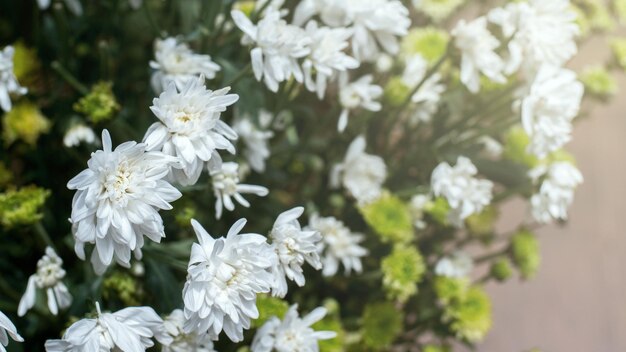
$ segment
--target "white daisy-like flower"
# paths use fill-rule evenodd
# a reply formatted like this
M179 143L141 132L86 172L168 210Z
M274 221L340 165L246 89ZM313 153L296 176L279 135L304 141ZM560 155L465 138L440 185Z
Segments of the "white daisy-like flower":
M452 166L445 162L440 163L432 172L431 181L431 188L434 195L446 198L451 210L449 215L449 219L454 226L463 227L463 221L468 217L473 214L479 213L484 207L490 204L492 197L493 184L490 180L476 178L478 171L470 159L459 155L456 165Z
M333 331L316 331L311 326L315 323L323 319L328 311L322 307L318 307L302 318L300 318L297 309L299 305L295 304L290 307L282 321L276 317L272 317L258 330L253 339L251 350L253 352L315 352L319 351L318 341L335 338L337 334Z
M411 100L416 106L412 118L418 122L429 122L433 116L437 111L441 96L446 88L441 82L442 76L438 72L430 75L415 93L411 96ZM401 77L402 82L411 89L415 89L426 76L428 69L428 63L421 55L417 54L406 59L405 68Z
M338 187L341 183L359 203L364 204L376 199L381 195L381 188L387 176L387 170L384 161L380 156L365 153L366 143L364 136L359 136L349 146L343 162L334 166L331 172L331 186Z
M187 86L190 81L194 81L203 76L202 83L204 83L204 78L209 79L213 79L220 70L220 66L213 62L209 55L195 54L185 43L181 43L177 38L170 37L165 39L157 39L155 43L155 60L150 62L150 67L155 70L150 81L155 92L159 93L168 88L170 82L174 82L178 90L182 90Z
M542 178L541 186L538 193L532 196L530 201L532 209L532 214L535 220L541 223L548 223L554 220L566 220L568 208L573 204L575 190L583 181L583 177L579 170L573 165L567 162L557 162L547 166L540 166L530 171L529 175L536 184Z
M81 16L83 13L83 8L81 3L80 0L64 0L65 5L73 14L77 16ZM40 9L44 10L50 7L51 0L37 0L38 5Z
M14 341L19 342L23 342L24 340L18 333L16 327L11 321L4 313L0 311L0 352L6 352L5 346L8 346L9 341L8 337L10 336Z
M94 131L89 127L83 124L77 124L68 129L65 134L63 139L63 143L67 148L75 147L79 145L83 142L89 144L97 144L98 142L97 138Z
M480 73L484 74L489 80L499 83L506 83L506 78L503 74L505 64L503 60L495 51L500 45L499 41L487 30L487 19L484 17L480 17L468 23L464 20L460 20L452 31L452 34L455 38L455 46L462 52L461 65L461 72L460 79L470 92L477 93L480 88Z
M319 99L323 99L328 82L338 75L338 73L357 68L361 63L343 51L350 45L348 41L352 34L352 30L345 28L339 28L319 27L316 21L309 21L305 28L306 32L310 37L312 41L311 46L311 52L305 59L302 66L304 72L306 88L312 92L316 92Z
M24 316L28 310L34 306L36 298L37 289L45 290L47 297L48 308L53 315L57 315L59 309L64 309L70 306L72 301L72 297L62 280L66 274L65 270L62 267L63 261L50 246L45 249L45 254L37 263L37 272L29 277L27 287L25 292L19 303L18 310L18 316Z
M255 125L250 116L245 115L235 121L232 127L246 147L243 153L252 169L258 172L265 172L265 162L271 154L268 141L275 135L272 131L267 129L274 115L262 109L259 113L259 126Z
M192 225L200 243L193 243L188 270L188 276L183 291L185 323L184 328L185 333L195 332L200 333L206 332L216 340L222 329L233 342L243 341L243 329L249 329L251 319L258 319L258 310L256 306L256 294L270 292L273 280L271 269L277 261L275 253L267 242L265 237L258 234L239 234L246 223L246 219L240 219L230 229L226 237L212 238L197 221L192 220Z
M301 83L304 77L298 59L305 57L310 53L311 40L302 28L289 24L282 18L279 12L270 8L266 10L265 16L255 25L240 11L236 10L232 11L231 15L235 23L245 34L242 40L243 44L254 44L255 46L250 52L253 71L258 82L262 80L271 91L277 92L280 83L292 77L297 81Z
M181 193L164 179L170 170L170 165L178 160L159 152L147 152L145 143L127 142L120 145L113 150L110 136L107 130L103 130L102 135L103 150L95 151L88 162L88 168L69 181L67 185L69 189L78 191L74 195L70 220L75 241L75 250L80 259L85 259L85 243L96 244L91 256L91 262L97 274L102 274L114 259L118 264L130 268L131 250L140 260L145 236L158 243L165 236L162 220L158 213L160 209L173 209L169 203L181 197Z
M241 205L249 208L250 204L241 194L254 194L262 197L267 195L269 191L266 187L246 184L240 184L239 165L234 162L226 162L222 164L220 169L211 172L212 183L216 200L216 217L218 220L221 216L224 208L232 212L235 206L233 202L233 198Z
M368 254L367 250L359 244L364 240L364 235L351 232L342 222L333 217L320 217L315 213L310 219L306 230L318 231L322 236L323 243L318 247L318 251L322 257L322 274L327 277L335 275L339 269L339 264L342 264L346 275L353 271L359 274L362 270L361 258Z
M456 252L450 256L442 257L437 263L435 267L435 274L441 276L453 278L461 278L468 277L472 271L474 266L473 260L467 253L463 252Z
M173 83L158 97L154 99L151 109L159 121L150 126L143 137L149 151L157 150L180 159L182 167L172 167L168 178L183 185L191 185L196 183L207 163L212 169L222 162L217 150L225 150L234 155L236 149L230 140L237 140L237 134L233 129L220 119L221 113L238 100L239 96L235 94L227 94L231 88L227 87L216 91L207 90L202 79L195 78L188 81L182 90L178 90Z
M10 94L23 95L27 93L27 89L21 86L18 82L13 71L14 63L13 65L14 49L12 46L8 46L0 51L0 108L6 112L10 111L12 108L12 104Z
M317 249L322 240L322 236L318 231L302 229L298 219L304 212L304 207L297 207L284 212L278 216L269 235L272 241L272 247L276 253L278 260L273 270L275 278L272 288L272 295L279 297L284 297L287 293L288 288L286 279L293 281L299 286L303 286L305 283L302 266L306 262L317 270L322 269L322 264Z
M185 319L183 311L180 309L176 309L164 319L164 328L166 333L172 338L172 342L168 345L164 345L161 350L163 352L215 352L213 341L207 333L197 333L193 332L189 333L184 333L184 327Z
M366 75L353 82L348 82L348 75L344 73L340 75L339 82L340 88L339 95L339 99L342 109L338 122L338 131L343 132L347 126L350 111L360 108L370 111L380 111L383 105L377 101L382 95L384 90L379 86L372 83L373 79L373 75Z
M541 67L526 94L521 101L521 113L523 127L531 139L528 151L542 158L549 153L560 148L571 139L572 121L578 114L584 91L584 85L576 79L576 73L570 70L547 65Z
M109 351L140 352L154 346L153 337L159 342L165 345L171 343L172 339L164 330L163 321L151 307L132 307L123 309L113 313L101 313L99 305L96 301L97 315L96 319L81 319L70 326L65 332L62 339L46 341L45 346L47 352L81 352L92 351L105 352Z

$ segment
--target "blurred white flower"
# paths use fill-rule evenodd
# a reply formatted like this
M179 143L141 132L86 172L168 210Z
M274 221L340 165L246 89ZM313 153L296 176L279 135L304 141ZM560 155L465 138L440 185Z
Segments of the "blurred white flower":
M456 252L450 256L442 257L437 263L435 267L435 274L442 276L453 278L461 278L468 277L472 271L474 266L473 260L467 253L461 252Z
M195 54L185 43L181 43L177 38L170 37L165 39L157 39L155 43L155 60L150 62L150 67L156 71L152 74L151 83L154 90L157 94L168 88L170 82L174 82L178 90L183 90L189 83L203 77L201 84L204 83L204 78L209 79L213 79L221 67L212 61L210 55Z
M501 143L495 139L486 135L479 138L478 142L483 145L483 149L487 156L494 158L498 158L502 155L503 151L503 147Z
M323 255L322 262L322 273L324 277L333 276L338 272L340 262L344 267L346 276L353 270L359 274L362 270L362 264L360 258L368 254L368 250L359 245L365 237L361 234L353 233L340 221L333 217L320 217L315 213L310 219L306 230L318 231L322 236L323 243L318 246L318 252Z
M366 143L364 136L359 136L349 146L343 162L334 166L331 172L331 178L330 182L332 187L338 187L341 183L357 201L362 204L367 203L378 198L381 192L381 187L387 176L387 169L383 159L378 156L365 153Z
M129 3L133 9L139 9L141 6L143 2L143 0L129 0Z
M386 73L390 71L393 67L394 63L393 59L390 55L382 53L381 53L376 60L375 65L376 71L379 73Z
M287 293L288 288L286 279L293 281L299 286L303 286L305 283L302 266L306 262L317 270L322 269L322 264L316 248L321 244L322 237L318 231L302 229L298 219L304 212L304 207L297 207L280 214L276 220L272 229L269 235L272 241L272 247L276 253L278 259L273 270L275 278L272 288L272 295L279 297L284 297Z
M105 352L109 351L140 352L154 346L153 337L159 342L166 345L172 341L171 337L165 333L162 320L151 307L132 307L123 309L113 313L102 313L96 301L97 315L96 319L82 319L72 324L65 332L61 340L46 340L45 347L47 352L75 352L92 351Z
M9 341L8 337L10 336L14 341L19 342L23 342L24 340L18 333L16 327L4 313L0 311L0 352L6 352L5 347L8 345Z
M251 59L254 75L258 81L264 80L267 87L273 92L277 92L280 83L292 77L299 82L303 82L303 74L298 59L307 56L310 52L311 39L302 28L289 24L281 18L280 13L270 8L266 10L264 17L255 25L240 11L236 10L232 11L231 15L235 23L245 34L242 40L242 44L254 44L255 46L251 51Z
M213 168L221 163L221 158L216 150L226 150L232 154L236 153L235 148L231 141L237 139L237 135L234 130L220 119L221 113L238 100L239 96L235 94L227 94L231 88L227 87L216 91L207 90L203 83L203 78L193 78L185 83L185 87L179 90L171 83L159 97L154 99L151 109L155 115L160 121L151 125L146 132L144 139L148 151L157 150L180 159L182 167L172 167L168 178L183 185L191 185L196 183L207 163Z
M476 178L477 170L471 160L463 156L459 156L454 167L445 162L440 163L432 172L431 181L431 188L434 195L445 197L451 209L449 219L454 226L463 227L463 221L469 216L480 212L486 206L490 204L492 197L493 184L490 180Z
M437 112L439 102L442 94L446 88L441 82L442 76L437 72L430 75L422 84L416 92L412 95L411 100L416 106L412 118L420 122L429 122L434 114ZM401 77L403 83L412 90L418 86L425 78L428 68L428 63L421 55L417 54L406 59L405 68Z
M531 139L528 151L542 158L549 153L560 148L571 139L572 121L578 114L584 91L584 85L576 79L576 73L566 69L546 65L541 67L526 94L521 101L521 113L523 127Z
M81 3L80 0L64 0L65 5L73 14L77 16L81 16L83 13L83 8ZM47 9L50 6L51 0L37 0L39 8L43 10Z
M13 63L14 49L12 46L8 46L0 51L0 108L6 112L10 111L12 108L12 104L10 94L23 95L27 93L27 89L21 86L18 82L13 71Z
M28 310L34 306L36 298L36 293L37 289L45 290L47 297L48 308L53 315L57 315L59 308L64 309L70 306L72 301L72 297L62 280L66 274L65 270L62 267L63 261L51 247L47 247L44 256L38 260L36 273L30 276L28 282L26 290L19 303L18 310L18 316L24 316Z
M168 172L171 164L178 160L159 152L146 152L146 145L142 143L130 142L123 143L113 150L110 136L107 130L103 130L102 135L103 149L92 153L87 168L68 182L67 187L72 190L77 190L73 198L71 219L76 252L80 259L85 259L84 243L96 243L91 256L91 262L97 274L102 274L114 259L119 264L125 267L130 267L131 251L140 259L145 236L158 243L165 236L162 220L158 213L160 209L173 209L169 203L181 197L181 193L164 179Z
M185 319L183 311L180 309L176 309L164 319L164 330L172 338L172 342L168 345L164 345L161 350L163 352L215 352L212 339L210 337L207 333L197 333L193 332L189 333L184 333L184 327Z
M266 188L261 186L245 184L240 184L239 165L234 162L227 162L222 164L220 169L211 171L212 183L216 200L216 218L220 219L224 208L230 211L234 210L235 206L232 199L233 198L241 205L245 207L250 207L249 202L241 194L254 194L258 196L266 196L270 191Z
M531 197L532 214L535 220L541 223L548 223L554 220L567 220L567 210L573 202L575 189L583 182L583 177L579 170L573 165L567 162L557 162L547 166L540 166L530 171L529 175L536 184L542 178L541 186L538 193Z
M187 280L183 289L184 313L186 320L184 327L185 332L207 333L216 340L222 329L233 342L243 341L243 329L250 329L250 319L257 319L259 314L256 304L256 294L269 292L273 281L271 270L277 260L276 255L264 237L258 234L239 234L246 223L246 219L240 219L230 229L226 237L212 238L197 221L191 220L199 242L193 244L189 263Z
M366 75L353 82L348 82L348 75L344 73L340 75L339 82L340 85L339 98L340 103L343 108L338 121L338 131L343 132L347 126L350 111L355 109L360 108L370 111L380 111L382 107L381 103L375 100L382 96L384 90L380 86L372 84L373 79L373 75Z
M311 326L315 323L323 319L328 311L322 307L318 307L302 318L300 318L297 311L298 305L295 304L290 307L282 321L277 317L272 317L258 330L253 339L251 350L253 352L315 352L319 351L318 340L324 340L336 337L336 332L332 331L315 331Z
M345 28L339 28L319 27L316 21L309 21L305 28L307 34L312 40L310 53L305 59L302 66L304 73L306 88L312 92L316 92L319 99L323 99L328 82L339 74L338 73L357 68L360 65L358 61L344 52L349 45L348 41L353 32L349 29Z
M423 219L424 214L424 210L429 202L431 201L431 196L424 194L417 194L412 197L409 205L414 221L414 226L418 229L422 229L426 228L427 224Z
M83 124L77 124L68 129L65 134L63 140L64 145L69 148L78 146L80 143L84 142L88 144L97 144L98 142L97 138L93 130L89 127Z
M507 78L503 75L504 65L504 61L495 51L500 45L499 41L487 30L487 19L484 17L480 17L468 23L464 20L460 20L452 31L452 34L455 38L455 46L462 52L461 65L461 74L460 79L466 86L470 92L477 93L480 88L480 73L484 74L489 80L499 83L505 83Z
M233 125L234 130L246 146L243 153L252 169L258 172L265 172L265 162L271 154L268 143L275 133L267 129L273 117L272 114L262 109L259 113L259 127L252 122L252 118L247 115L242 116L235 121Z

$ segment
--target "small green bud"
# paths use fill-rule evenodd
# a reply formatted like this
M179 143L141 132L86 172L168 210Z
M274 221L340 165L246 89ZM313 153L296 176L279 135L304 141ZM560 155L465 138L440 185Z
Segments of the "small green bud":
M510 262L508 258L499 258L494 261L491 266L490 271L491 276L499 282L503 282L509 279L513 275L513 270Z
M25 101L19 101L9 112L5 113L2 123L3 127L3 136L6 146L10 145L17 140L21 140L30 145L35 146L40 135L46 133L50 130L51 124L49 120L44 116L35 104Z
M379 198L372 202L362 206L359 209L366 222L379 236L382 242L403 243L409 243L413 238L413 226L411 212L408 205L404 203L401 199L385 191Z
M275 316L282 319L289 308L289 304L285 301L279 298L273 297L269 295L265 294L261 294L257 296L257 307L259 311L259 318L252 321L252 326L259 327L263 325L270 318Z
M121 109L112 91L112 82L99 82L93 86L90 92L75 103L73 107L76 112L86 115L92 123L97 123L111 119Z
M424 208L424 212L431 216L436 222L442 225L448 225L448 214L450 210L450 207L446 199L442 197L438 197L431 201L426 204Z
M19 41L13 45L15 51L14 52L13 63L14 61L13 71L18 81L23 85L31 85L37 78L41 65L35 49L27 47L23 42Z
M602 66L591 66L586 68L585 68L579 76L580 81L584 84L587 93L601 100L605 100L615 95L618 90L617 82L613 76Z
M439 22L445 19L449 16L461 5L466 1L464 0L421 0L417 9L425 14L429 17L435 22Z
M375 349L381 349L388 348L393 342L398 335L402 332L404 316L402 312L396 309L392 303L388 302L381 302L367 305L364 310L361 322L362 326L362 339L364 344L368 347Z
M465 220L467 227L472 234L479 236L485 236L489 235L493 233L494 226L499 214L497 208L492 206L486 206L481 213L471 215Z
M389 298L400 302L404 302L417 292L417 285L421 280L426 268L422 257L416 248L412 246L395 245L390 255L382 259L381 266L383 274L383 286Z
M444 321L449 321L451 330L455 333L457 337L472 343L481 342L492 327L492 313L491 302L488 296L480 286L475 286L470 288L462 299L453 302L445 308L444 315Z
M312 328L317 331L333 331L337 333L337 337L330 339L318 341L320 352L341 352L345 351L345 336L346 334L343 328L339 314L339 303L333 299L326 299L323 306L328 310L328 314L324 318L313 325ZM333 313L330 313L332 309Z
M470 286L470 282L468 278L465 277L461 278L456 278L440 276L436 276L434 283L434 289L440 303L444 305L447 305L456 300L462 299L465 295Z
M614 58L618 64L622 69L626 69L626 39L618 38L611 40L610 44Z
M508 159L527 166L529 168L533 168L539 164L539 161L537 157L527 152L528 145L530 144L530 139L529 137L521 126L517 126L510 129L506 134L504 140L504 149L503 154L504 158Z
M423 347L422 352L451 352L451 350L450 348L446 346L432 345L427 345Z
M103 280L103 297L108 300L114 300L116 299L129 306L135 306L140 305L143 295L143 291L138 281L129 274L117 271Z
M435 27L421 27L411 29L407 35L402 38L401 47L401 55L408 57L418 54L422 56L425 60L431 64L433 64L439 60L446 52L450 38L448 33Z
M196 217L197 213L196 208L195 206L186 206L180 210L175 216L175 220L178 225L182 227L188 227L192 219Z
M511 250L513 262L519 270L523 279L530 279L535 275L540 265L540 253L539 244L534 234L526 230L522 230L513 236L511 240Z
M0 194L0 224L7 228L24 225L29 225L37 222L43 218L41 208L50 194L50 191L45 189L34 186L27 186L17 190L10 190Z
M397 107L402 105L407 99L410 93L410 89L403 81L401 77L393 76L387 83L384 89L384 96L386 101L392 106Z

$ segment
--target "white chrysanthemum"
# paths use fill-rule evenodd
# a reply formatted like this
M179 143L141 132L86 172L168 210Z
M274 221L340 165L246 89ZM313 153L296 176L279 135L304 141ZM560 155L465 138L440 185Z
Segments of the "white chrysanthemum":
M9 341L8 337L10 336L14 341L19 342L23 342L24 340L18 333L16 327L4 313L0 311L0 352L6 352L5 347L8 345Z
M360 258L368 254L368 250L359 245L365 239L362 234L353 233L340 221L333 217L321 217L315 214L310 218L308 226L304 229L318 231L322 236L323 243L318 248L318 252L323 256L322 261L323 270L321 271L324 277L334 276L338 271L340 262L343 265L346 276L353 270L359 274L362 270L362 264Z
M471 160L465 157L459 156L454 167L445 162L440 163L433 171L431 178L431 188L434 195L445 197L451 209L449 216L449 220L457 227L461 227L464 221L468 216L478 213L491 202L493 184L490 180L476 178L477 170Z
M506 37L510 37L508 43L509 59L505 68L506 73L513 73L523 65L532 71L544 64L561 66L575 55L577 51L577 47L575 39L579 33L579 29L576 23L576 15L569 0L529 0L529 1L512 3L503 8L496 8L489 13L489 20L501 26Z
M583 182L583 177L579 170L572 164L565 162L557 162L547 166L540 166L530 171L531 178L536 182L543 179L538 193L531 197L532 214L536 221L543 223L548 223L553 220L567 220L567 210L573 202L575 189Z
M83 8L81 3L80 0L64 0L65 5L73 14L77 16L81 16L83 13ZM47 9L50 6L51 0L37 0L39 8L43 10Z
M239 234L246 223L246 219L240 219L230 229L226 237L212 238L196 220L191 221L200 243L193 243L188 270L188 276L183 291L185 321L184 332L207 333L216 340L222 329L233 342L243 341L243 329L250 328L250 319L258 319L258 310L256 306L256 294L269 292L273 281L271 270L277 260L276 255L263 236L256 234Z
M47 352L82 352L91 351L106 352L111 351L140 352L154 346L153 337L159 342L166 345L172 341L171 337L165 333L162 320L151 307L132 307L123 309L113 313L102 313L96 301L97 315L96 319L83 319L76 322L69 327L60 340L46 340L45 347Z
M276 317L272 317L258 330L253 339L251 350L253 352L319 352L318 340L324 340L336 337L336 332L332 331L315 331L311 326L322 319L326 315L327 311L324 307L318 307L302 318L299 317L297 310L298 305L295 304L290 307L282 321Z
M47 297L48 308L53 315L57 315L59 309L65 309L71 305L72 297L62 280L66 274L65 270L62 267L63 261L50 246L45 249L45 254L37 263L37 272L29 277L27 287L25 292L19 303L18 312L18 316L24 316L28 310L34 306L36 298L36 293L37 289L45 290Z
M268 9L264 17L255 25L240 11L232 11L231 15L235 23L245 34L242 40L243 44L252 44L256 46L250 51L253 71L258 82L262 79L271 91L277 92L280 83L287 80L293 76L297 82L303 82L304 77L298 59L304 57L310 53L309 45L312 41L302 28L289 24L283 19L278 11Z
M355 109L360 108L370 111L380 111L382 107L381 102L375 101L383 95L383 88L372 83L373 79L373 75L366 75L353 82L348 83L348 75L344 73L340 75L339 81L340 85L339 98L340 103L343 108L338 121L338 131L343 132L347 126L350 111Z
M27 89L21 86L18 82L13 71L13 63L14 49L11 45L6 47L0 51L0 108L6 112L10 111L12 108L12 104L10 94L23 95L27 93Z
M77 124L68 129L65 134L63 139L63 143L67 148L75 147L79 145L83 142L90 144L94 144L98 143L97 138L93 130L89 127L83 124Z
M182 90L187 86L190 81L194 81L199 78L204 77L201 83L204 83L204 78L209 79L213 79L221 67L212 61L210 55L195 54L185 43L181 43L178 39L172 37L164 39L157 39L155 43L155 61L150 61L150 67L155 70L150 81L155 92L160 93L168 87L170 82L174 82L178 90Z
M338 73L357 68L360 65L358 61L344 52L349 45L348 41L352 34L352 30L345 28L340 28L318 27L317 22L313 21L309 21L305 28L306 32L310 37L312 41L311 48L311 53L307 56L302 65L304 73L306 88L312 92L316 92L319 99L323 99L328 82L339 74Z
M539 70L526 95L521 101L521 111L523 127L531 139L528 151L542 158L549 153L560 148L571 139L572 121L579 111L585 87L576 78L576 72L552 66L542 66Z
M428 122L437 111L439 102L442 94L445 90L445 86L441 82L442 76L438 72L430 75L422 84L416 92L412 95L411 100L416 106L412 118L418 121L411 122ZM406 63L404 71L401 77L403 83L411 89L415 89L426 76L428 68L428 63L421 55L417 54L406 59Z
M464 20L460 20L451 33L455 38L454 44L462 53L460 78L463 84L465 84L469 91L475 93L479 91L480 87L480 73L484 74L489 80L499 83L505 83L507 78L503 75L504 65L504 60L494 52L500 45L499 41L487 30L487 19L484 17L480 17L468 23Z
M472 271L474 266L473 260L467 253L461 252L457 252L453 254L453 255L441 258L437 263L435 267L435 274L442 276L453 278L461 278L468 277Z
M183 311L180 309L176 309L164 319L164 330L172 339L171 343L162 347L162 352L215 352L213 342L209 335L206 333L201 333L199 334L194 332L188 333L184 333L184 327L185 319Z
M284 212L278 216L269 235L272 241L272 247L276 253L278 260L273 270L275 278L272 288L272 295L279 297L284 297L287 293L288 288L286 279L293 281L299 286L303 286L305 283L302 266L306 262L317 270L322 269L322 265L317 249L321 243L322 237L319 232L310 230L303 230L298 220L304 211L304 207L297 207Z
M333 167L331 174L331 186L338 187L341 183L359 203L367 203L379 197L381 193L381 187L387 176L387 170L383 159L378 156L365 153L366 143L364 136L359 136L350 144L343 162Z
M273 117L271 113L261 110L259 113L259 127L253 123L250 116L245 115L235 121L233 128L238 135L240 139L246 146L243 153L252 169L258 172L265 172L265 162L271 154L268 143L275 133L267 129Z
M235 148L231 141L237 139L237 133L219 118L221 114L227 107L235 103L240 97L235 94L227 94L231 88L227 87L216 91L207 90L203 83L202 79L195 78L188 81L183 89L179 91L174 84L170 84L165 92L153 100L153 105L151 109L160 122L156 122L148 128L144 138L148 150L157 150L180 159L183 168L172 167L168 178L183 185L191 185L196 183L208 162L212 169L222 162L217 150L226 150L234 155Z
M84 247L86 243L96 244L90 259L97 274L102 274L114 259L120 265L130 268L131 251L134 251L136 257L140 258L145 236L158 243L165 236L161 216L157 213L161 209L172 209L169 203L181 197L181 193L164 179L168 172L171 164L178 160L159 152L146 152L146 145L142 143L130 142L123 143L113 150L110 136L107 130L103 130L102 135L103 150L95 151L88 162L88 168L69 181L67 185L70 190L77 190L73 199L71 218L76 253L81 259L85 259Z
M452 14L455 10L465 2L465 0L412 0L414 7L425 14L433 20L433 21L438 22L446 18Z
M240 184L239 173L239 165L234 162L226 162L221 165L221 169L211 171L212 183L216 200L216 217L218 220L221 216L224 208L232 212L235 206L233 202L233 198L241 205L245 207L250 207L249 202L241 194L254 194L258 196L266 196L270 191L266 188L261 186L245 184Z

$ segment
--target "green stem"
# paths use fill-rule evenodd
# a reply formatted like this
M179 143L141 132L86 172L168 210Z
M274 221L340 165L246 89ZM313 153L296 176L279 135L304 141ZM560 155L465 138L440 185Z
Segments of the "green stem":
M149 23L150 26L155 33L157 37L163 37L163 34L159 27L154 19L154 18L150 9L147 4L147 1L143 1L143 5L142 5L146 18Z
M228 87L232 87L248 74L252 72L252 68L251 63L248 63L244 68L240 70L236 76L224 85L224 86Z
M38 222L33 225L33 228L36 233L39 237L45 244L47 246L54 248L54 245L47 231L44 227L41 222Z
M81 83L68 71L62 66L60 62L54 60L51 64L52 69L58 73L66 82L76 90L82 94L87 95L89 91L86 86Z

